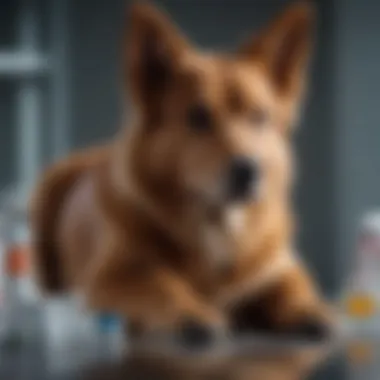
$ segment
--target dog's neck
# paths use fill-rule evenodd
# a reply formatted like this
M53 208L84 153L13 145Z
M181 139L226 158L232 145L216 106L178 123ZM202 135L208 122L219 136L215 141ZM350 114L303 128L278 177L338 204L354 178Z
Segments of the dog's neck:
M149 223L153 224L159 228L175 245L187 250L195 250L197 242L194 238L194 222L197 210L191 207L182 199L171 200L176 195L156 191L146 184L131 165L135 161L129 156L133 150L134 140L137 130L133 128L119 138L115 140L115 147L111 161L111 178L114 190L119 198L123 198L127 203L131 203L144 214L146 218L150 219Z

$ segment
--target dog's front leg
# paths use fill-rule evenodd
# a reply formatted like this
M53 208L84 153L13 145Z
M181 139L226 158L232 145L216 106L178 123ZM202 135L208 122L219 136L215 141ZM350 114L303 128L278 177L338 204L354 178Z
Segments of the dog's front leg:
M109 255L106 260L102 260L97 267L93 267L86 284L86 296L88 303L91 308L113 312L131 321L132 326L138 326L139 332L147 334L157 332L174 333L176 338L187 345L199 345L208 344L224 330L224 320L221 313L206 302L192 287L184 278L169 268L158 264L148 263L134 263L126 261L119 255L113 257Z
M294 261L282 267L278 265L278 272L273 265L267 270L267 274L265 278L265 269L257 272L253 271L251 277L248 270L246 279L240 278L240 288L241 292L239 295L239 283L235 283L235 292L225 305L228 311L232 328L237 332L256 331L289 337L314 339L319 340L327 337L331 334L332 321L330 313L318 294L309 276L305 270L298 262ZM249 288L243 283L255 285L250 292ZM257 283L254 279L259 279L262 275L261 282Z

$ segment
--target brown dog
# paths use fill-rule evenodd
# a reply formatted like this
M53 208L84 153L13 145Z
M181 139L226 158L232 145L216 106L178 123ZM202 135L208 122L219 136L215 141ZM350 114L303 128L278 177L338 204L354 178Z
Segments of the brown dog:
M141 331L178 331L187 342L207 340L212 332L227 329L256 329L313 338L324 336L329 326L324 305L308 275L294 253L290 196L292 180L292 150L290 138L302 96L312 35L313 11L307 3L296 3L259 35L235 54L223 55L200 52L188 43L164 15L151 6L139 3L132 7L126 51L125 71L134 107L133 121L107 146L85 151L57 164L45 175L33 201L32 220L36 264L42 286L49 291L80 289L91 307L114 312L126 317Z

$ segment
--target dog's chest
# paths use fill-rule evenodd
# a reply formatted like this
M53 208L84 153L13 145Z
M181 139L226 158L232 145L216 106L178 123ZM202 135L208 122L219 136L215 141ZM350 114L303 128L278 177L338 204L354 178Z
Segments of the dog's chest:
M209 265L212 270L218 271L223 270L231 265L232 258L232 254L229 242L227 238L217 226L206 226L203 235L204 243L205 258Z
M228 270L234 262L238 253L237 245L236 242L244 226L244 214L239 210L232 210L223 216L218 223L209 223L204 226L203 231L203 240L206 259L212 269L218 272Z

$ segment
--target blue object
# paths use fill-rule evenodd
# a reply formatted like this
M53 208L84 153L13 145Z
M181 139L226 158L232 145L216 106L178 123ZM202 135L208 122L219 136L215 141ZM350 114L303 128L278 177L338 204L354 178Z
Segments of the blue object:
M101 313L96 317L97 323L99 327L101 332L113 332L120 329L121 325L121 321L120 320L116 315L105 313Z

